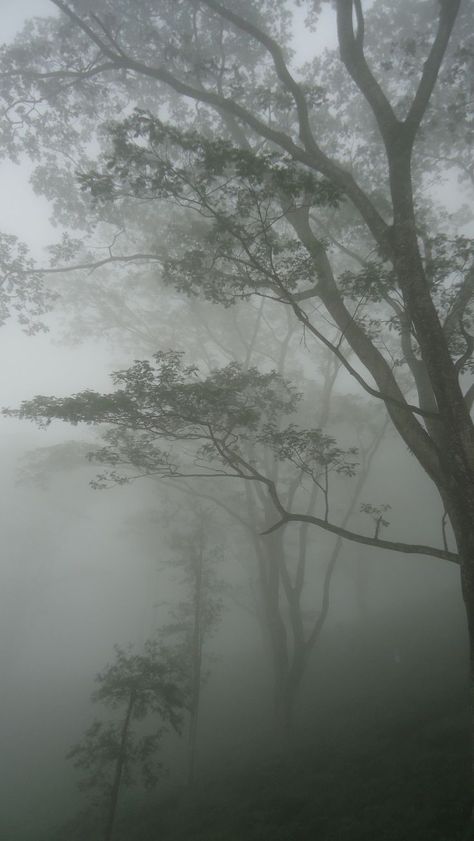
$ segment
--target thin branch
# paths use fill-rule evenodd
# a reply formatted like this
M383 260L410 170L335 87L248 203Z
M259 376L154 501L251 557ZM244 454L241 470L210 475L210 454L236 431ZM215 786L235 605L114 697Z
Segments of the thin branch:
M344 367L366 392L388 404L392 404L409 412L420 416L432 419L439 419L439 413L430 411L399 400L370 386L359 373L350 363L337 345L335 345L320 332L310 320L306 313L295 303L295 297L287 292L287 300L298 318L310 332L334 354Z
M50 0L53 4L76 24L101 50L108 57L115 62L119 58L121 54L113 50L95 33L93 29L70 8L61 0Z
M438 30L427 59L424 65L420 83L404 123L405 127L409 130L410 137L414 139L417 130L423 118L437 80L439 72L460 7L460 0L439 0L439 19Z
M306 651L308 654L314 646L321 632L327 617L329 611L330 603L329 599L330 593L330 588L333 574L342 546L342 538L338 537L327 564L323 584L323 592L320 612L317 618L305 645Z
M51 79L80 80L87 79L96 75L116 68L116 63L111 61L83 70L60 70L41 72L32 71L25 69L0 73L0 79L13 78L17 77L34 81L41 81Z
M282 49L276 41L256 26L215 0L202 0L203 4L214 11L222 18L227 20L240 29L248 34L264 46L272 56L276 72L278 77L288 92L292 95L297 109L299 126L299 136L306 149L312 153L321 154L321 150L316 142L311 129L307 104L303 91L289 71L285 61Z
M268 534L275 531L291 522L307 522L339 536L343 539L385 550L399 552L403 554L412 554L425 555L448 561L456 564L460 563L459 555L455 553L427 545L421 544L411 544L370 537L353 532L326 521L313 515L297 514L287 512L282 518L262 534Z
M363 49L363 17L360 3L355 3L358 26L357 36L354 34L353 19L353 13L354 5L353 0L337 0L337 18L338 36L341 59L353 80L369 104L375 117L385 144L389 144L394 133L400 125L389 101L368 66Z
M357 44L360 49L363 50L364 43L365 29L365 24L361 1L362 0L354 0L354 5L356 14L357 26L357 32L355 38Z
M324 248L312 231L309 221L309 214L300 211L288 213L287 217L301 241L313 258L320 288L320 299L339 328L344 331L350 347L369 371L378 387L380 393L389 395L391 399L386 402L387 409L396 429L410 448L417 453L417 457L429 476L436 482L441 479L440 455L434 442L412 412L408 410L404 396L391 369L386 360L363 329L351 316L337 286L331 266ZM305 320L301 319L309 330L309 320L302 310ZM298 318L299 313L295 311Z
M447 512L445 510L444 512L441 521L443 544L445 551L449 551L448 549L448 545L446 528L446 524L448 516Z
M271 499L276 509L281 516L280 520L271 527L262 532L263 535L270 534L292 522L310 523L339 536L344 539L386 550L395 551L406 554L416 554L427 555L459 564L460 560L458 554L424 544L413 544L391 541L370 537L353 532L324 520L313 515L293 513L286 510L281 501L274 482L262 473L253 465L249 464L238 454L232 454L232 462L231 467L237 471L236 462L240 463L248 473L241 472L242 478L253 480L266 486Z
M449 338L458 325L460 320L464 314L467 307L474 297L474 267L471 267L467 272L443 324L443 330L447 338Z
M116 256L112 255L108 257L95 261L91 261L75 264L55 267L28 269L24 274L38 274L45 275L66 273L74 271L87 270L93 271L105 265L112 263L125 263L134 262L142 260L158 262L163 262L163 258L155 254L138 252L134 254L121 256Z
M118 69L127 69L162 82L180 94L209 105L220 113L223 111L242 121L261 137L275 144L289 153L294 159L327 177L347 195L359 211L376 241L380 244L386 245L389 227L366 194L350 174L315 145L310 151L298 145L284 132L271 127L233 99L226 98L212 91L197 88L177 78L163 66L150 66L131 57L114 51L71 9L61 0L50 0L66 15L102 50L105 56L112 60Z
M460 317L459 328L465 342L466 346L464 353L457 359L454 365L456 371L459 373L472 356L474 351L474 337L466 330L461 317Z

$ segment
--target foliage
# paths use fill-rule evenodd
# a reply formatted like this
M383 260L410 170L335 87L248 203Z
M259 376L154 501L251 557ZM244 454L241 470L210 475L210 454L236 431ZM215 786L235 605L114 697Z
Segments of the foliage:
M79 787L84 790L92 790L95 796L98 792L109 791L111 771L121 754L121 735L122 725L118 722L109 722L95 721L86 731L80 743L74 746L67 754L67 758L72 760L74 767L84 773ZM128 734L126 757L123 770L123 782L127 787L135 781L133 769L138 767L145 786L152 787L156 784L162 766L156 758L160 742L160 731L137 738Z
M0 325L4 324L7 319L13 315L27 333L32 334L46 328L41 318L50 308L57 297L44 287L42 274L34 271L35 266L34 261L30 256L26 245L19 241L17 237L1 233L0 238Z
M160 725L151 732L136 736L129 730L128 716L124 724L121 720L107 721L96 720L87 730L82 740L69 751L68 755L75 767L85 773L81 782L81 788L110 794L114 769L120 763L125 785L133 784L137 771L147 787L155 785L161 766L157 753L163 732L170 727L179 733L186 704L182 665L178 656L151 640L145 643L143 653L137 654L115 647L115 660L96 676L97 687L92 697L93 701L116 711L128 709L130 722L158 717Z
M195 366L186 366L180 353L169 351L155 354L152 361L137 361L129 369L115 373L112 380L118 387L113 393L103 394L87 391L67 398L39 397L23 403L18 410L5 410L7 414L33 419L45 427L55 418L71 423L103 424L109 427L104 434L106 446L91 453L92 460L110 464L112 472L98 476L96 487L128 480L116 469L121 465L131 466L140 475L154 475L171 478L184 475L234 476L265 482L267 478L259 472L253 451L258 444L267 447L278 460L290 462L317 482L319 473L354 476L356 449L340 449L334 438L318 430L304 430L293 424L281 428L282 417L295 411L300 397L294 388L274 371L265 375L252 368L245 370L235 363L214 371L204 378L200 377ZM191 462L181 463L179 449L163 449L162 442L172 443L189 442L194 448Z
M125 651L117 645L115 649L115 660L96 676L98 686L92 697L94 702L104 703L112 709L116 709L126 703L132 690L135 694L134 709L134 718L141 719L150 712L155 713L165 722L171 725L175 730L179 730L181 721L180 712L185 704L182 688L182 665L174 652L160 646L157 641L147 640L142 654L135 654L130 651Z

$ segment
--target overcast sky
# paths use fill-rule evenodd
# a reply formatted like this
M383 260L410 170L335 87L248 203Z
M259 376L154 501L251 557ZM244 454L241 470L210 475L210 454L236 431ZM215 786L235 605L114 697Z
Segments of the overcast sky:
M52 335L31 337L24 336L13 321L0 329L0 354L2 359L10 362L0 366L0 406L12 405L37 393L62 393L87 387L100 387L104 381L104 373L107 368L107 357L104 351L102 371L98 363L98 349L89 344L72 350L54 343ZM50 224L48 202L34 194L29 184L31 166L26 162L16 165L0 160L0 231L17 236L28 244L35 258L42 259L44 247L58 238L58 232ZM10 41L21 28L25 20L31 17L55 14L55 9L50 0L0 0L0 41ZM305 61L314 50L315 43L333 43L335 38L334 21L327 6L317 37L313 32L308 38L305 34L304 9L299 9L296 43L299 61Z
M103 366L98 364L98 349L89 345L72 349L56 343L52 334L29 337L24 335L17 324L12 321L0 328L0 358L4 361L0 366L0 406L13 405L38 393L65 393L90 386L101 387L106 380L107 360L103 351ZM0 231L19 237L26 242L36 258L41 259L44 247L58 238L59 232L53 228L49 221L50 210L47 201L35 195L29 183L31 167L27 162L17 165L0 160ZM0 0L0 37L2 41L11 41L29 17L54 14L54 6L47 0ZM0 419L4 442L10 440L15 430L19 437L31 437L31 428L27 434L24 424Z

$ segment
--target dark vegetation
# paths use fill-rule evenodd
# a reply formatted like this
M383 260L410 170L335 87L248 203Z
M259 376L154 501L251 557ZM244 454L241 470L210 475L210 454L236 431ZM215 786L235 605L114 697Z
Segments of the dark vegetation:
M219 762L206 760L205 743L216 738L208 721L203 724L203 751L199 774L192 790L174 777L164 778L155 792L129 794L123 800L114 838L147 841L157 838L167 841L236 839L323 839L327 841L360 841L364 839L457 841L470 804L465 778L470 759L465 734L468 717L462 652L456 652L449 629L438 621L438 604L401 617L376 617L366 628L348 627L329 632L315 658L315 668L307 688L306 709L300 711L293 742L280 741L272 747L263 735L250 745L244 727L237 737L242 741ZM102 839L92 816L69 824L47 838ZM462 641L461 616L450 616ZM214 698L210 706L228 705L228 697ZM398 662L389 644L395 638L400 652ZM420 619L427 633L420 634Z

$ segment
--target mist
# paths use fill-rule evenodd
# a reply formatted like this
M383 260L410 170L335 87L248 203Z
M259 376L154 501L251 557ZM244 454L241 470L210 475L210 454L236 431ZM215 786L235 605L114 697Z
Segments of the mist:
M467 94L472 73L472 4L361 2L194 2L6 0L0 11L3 44L0 54L0 277L0 484L2 532L0 579L1 839L8 841L363 841L473 841L472 741L474 661L472 364L473 326L472 104Z

